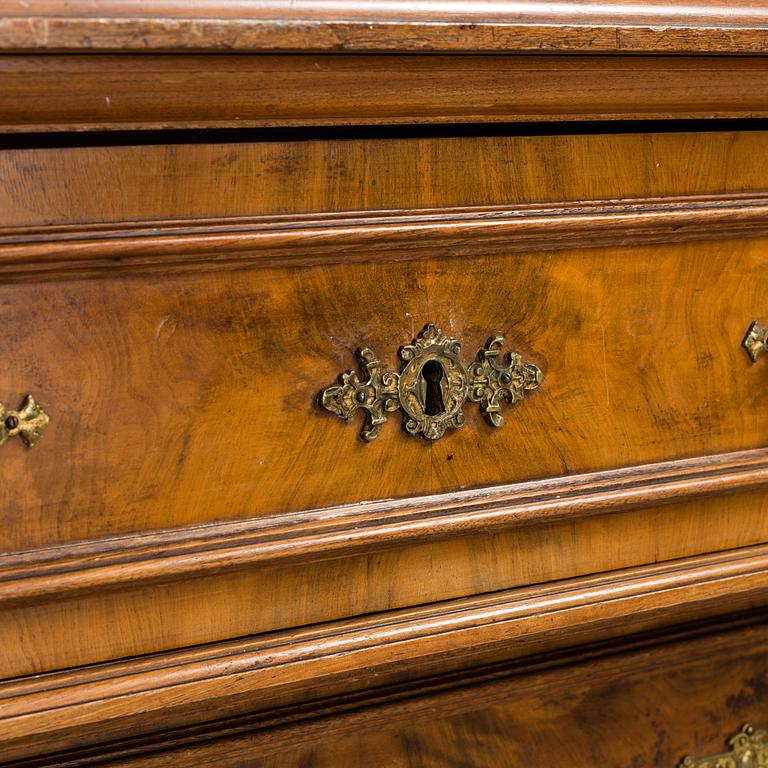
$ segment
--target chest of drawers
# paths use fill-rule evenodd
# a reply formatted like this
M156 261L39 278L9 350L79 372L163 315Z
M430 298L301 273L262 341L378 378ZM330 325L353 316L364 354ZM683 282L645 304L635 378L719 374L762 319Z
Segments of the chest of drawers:
M85 2L0 3L0 265L3 354L0 441L0 766L37 766L281 766L668 766L763 765L768 717L768 576L766 345L768 318L768 59L768 10L754 3L665 5L406 4L126 3L100 10Z

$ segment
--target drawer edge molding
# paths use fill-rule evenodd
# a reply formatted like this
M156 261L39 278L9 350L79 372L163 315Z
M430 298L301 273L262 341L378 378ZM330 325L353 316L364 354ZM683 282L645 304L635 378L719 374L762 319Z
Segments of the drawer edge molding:
M313 7L312 3L261 2L244 13L242 2L207 2L184 8L183 15L173 15L166 2L127 0L108 13L82 0L75 2L39 2L40 8L9 2L0 3L0 50L35 52L129 50L183 53L247 51L411 52L452 51L480 52L547 51L606 53L657 52L684 53L764 53L766 11L745 2L693 2L682 6L668 2L620 5L522 2L475 5L452 0L448 2L421 2L415 9L402 3L368 3L363 5L336 0Z
M729 625L721 617L744 615L763 607L768 600L768 545L747 548L466 598L176 651L13 680L0 685L3 758L37 755L42 744L46 751L150 732L161 710L165 727L178 727L209 719L212 711L220 718L279 708L329 696L335 696L488 665L513 663L507 670L524 669L526 659L583 644L611 642L631 643L632 636L656 632L672 636L681 628L719 618L721 629Z
M456 125L496 127L520 122L583 121L755 119L768 117L768 62L762 56L620 56L544 54L534 57L506 52L494 56L442 55L312 53L301 55L263 54L257 57L231 51L215 56L183 56L147 55L145 51L116 54L35 56L4 54L0 59L0 131L18 136L17 146L31 144L35 133L76 132L200 129L266 129L331 127L343 131L358 125L363 132L374 126L431 127L435 132L456 130ZM10 21L0 15L0 51L4 46ZM69 136L69 142L83 139Z
M260 217L87 225L0 229L0 277L4 280L93 276L157 270L242 268L419 259L427 257L467 257L473 254L514 253L575 248L640 245L764 236L768 233L768 195L740 195L569 201L540 205L465 207L392 211L364 211Z
M768 448L706 456L556 478L403 499L378 500L337 507L98 539L0 556L0 606L88 592L125 588L266 565L320 561L407 545L620 512L640 508L692 501L706 497L751 491L768 487Z

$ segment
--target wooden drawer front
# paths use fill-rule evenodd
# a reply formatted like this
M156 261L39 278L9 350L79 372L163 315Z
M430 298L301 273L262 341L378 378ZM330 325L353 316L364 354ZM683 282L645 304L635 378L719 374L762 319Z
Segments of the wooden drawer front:
M9 481L0 488L0 575L0 677L31 674L661 561L767 542L768 414L761 401L766 361L751 362L741 343L752 319L765 320L768 171L752 159L764 149L763 133L313 142L14 151L0 155L0 197L8 223L0 233L1 314L6 356L0 402L12 409L31 393L51 418L36 446L28 449L15 434L0 447ZM359 439L360 413L348 425L317 405L318 394L355 365L355 349L369 346L387 368L399 370L398 353L429 322L457 340L466 365L494 332L542 374L541 385L515 404L502 403L503 426L488 425L475 402L464 404L465 425L431 441L407 433L394 412L371 443Z
M768 240L742 240L431 258L419 260L161 275L8 284L0 311L7 347L3 398L8 407L31 391L52 419L39 443L29 450L15 437L2 446L5 471L24 485L4 484L0 491L3 549L10 550L119 533L331 506L365 500L434 493L757 447L768 437L768 410L763 406L764 364L752 365L740 342L751 319L768 316ZM429 320L460 340L469 356L494 330L505 334L508 346L542 369L542 385L515 405L501 405L507 422L498 429L486 424L475 403L465 404L466 425L433 442L407 435L395 414L371 444L358 439L362 418L351 426L316 406L318 392L355 364L354 349L367 345L392 367L398 351Z
M765 723L768 706L765 628L724 635L668 645L521 677L385 707L385 711L358 712L353 718L326 721L322 727L293 728L291 749L275 745L267 757L252 759L260 751L255 738L234 739L219 746L220 763L229 768L252 766L271 768L307 764L320 767L386 765L401 768L437 768L470 765L474 768L577 766L652 766L676 768L690 755L689 768L750 764L758 749L761 763L768 753ZM214 746L188 754L160 756L140 764L148 768L194 765L193 760L218 754ZM751 753L732 753L727 741L739 734L751 722ZM113 766L129 765L117 759Z
M500 755L515 755L512 764L553 765L556 747L547 735L566 733L574 767L594 763L584 758L593 750L603 758L595 764L619 765L676 765L684 754L712 754L745 721L761 726L766 710L766 610L768 545L509 590L309 626L9 680L0 687L3 705L0 762L3 766L74 766L86 755L99 765L101 755L129 758L127 765L208 765L216 756L226 765L253 765L263 756L267 765L359 765L364 759L378 766L410 757L419 765L448 765L443 746L464 744L471 765L501 766ZM46 760L23 762L42 753L61 753ZM479 723L495 723L490 739ZM142 626L150 631L155 623L147 615ZM657 761L643 757L660 750ZM217 608L225 592L217 592Z
M52 417L40 443L28 451L16 437L2 446L7 475L19 480L0 489L0 548L7 551L125 533L508 483L761 446L768 432L768 413L760 404L764 363L752 364L739 344L750 321L768 316L765 300L766 169L752 160L766 148L762 133L507 137L380 141L265 142L260 144L16 150L0 154L2 319L6 354L0 402L12 409L30 392ZM475 404L465 406L466 426L431 443L405 435L395 414L371 445L358 440L359 424L346 425L315 405L318 393L355 365L354 350L370 346L387 367L398 368L397 350L431 322L459 341L467 363L493 332L543 372L542 385L513 407L501 406L507 424L495 430L483 421Z

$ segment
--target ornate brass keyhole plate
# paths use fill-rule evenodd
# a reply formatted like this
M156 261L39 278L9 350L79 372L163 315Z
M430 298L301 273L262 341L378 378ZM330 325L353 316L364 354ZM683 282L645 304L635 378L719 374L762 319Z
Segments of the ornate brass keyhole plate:
M326 409L347 420L359 409L367 416L361 435L368 442L377 436L386 420L386 413L402 409L404 416L403 424L408 433L432 440L442 437L447 430L461 427L464 423L463 406L466 400L478 402L482 414L492 426L499 427L504 423L500 411L502 402L513 403L521 399L526 391L536 389L541 381L541 371L534 365L522 362L520 355L513 352L499 360L504 340L502 336L494 335L479 352L477 361L466 367L460 358L461 345L456 339L448 337L433 324L428 324L412 343L401 348L399 355L404 365L401 372L385 371L371 349L365 348L358 353L364 377L353 371L342 373L339 384L325 389L320 396L320 403Z
M461 408L467 396L469 379L467 370L459 358L460 344L454 339L446 337L434 325L428 325L412 344L401 347L400 358L407 363L399 376L399 403L406 415L404 426L409 433L416 435L420 434L429 439L438 439L448 429L461 427L464 420Z

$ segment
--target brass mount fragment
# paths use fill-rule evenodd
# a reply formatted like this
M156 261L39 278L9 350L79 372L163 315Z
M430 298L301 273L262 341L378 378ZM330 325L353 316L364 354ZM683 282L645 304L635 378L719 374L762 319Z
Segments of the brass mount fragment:
M31 447L35 445L40 438L42 431L50 422L50 418L37 403L32 395L27 395L19 410L8 410L0 403L0 445L4 444L9 438L18 435L27 446Z
M753 362L756 362L761 355L768 347L768 327L762 325L755 319L750 325L743 340L742 345L746 350Z
M739 732L729 740L731 751L701 758L685 757L679 765L679 768L768 768L768 732L757 729L746 723Z

